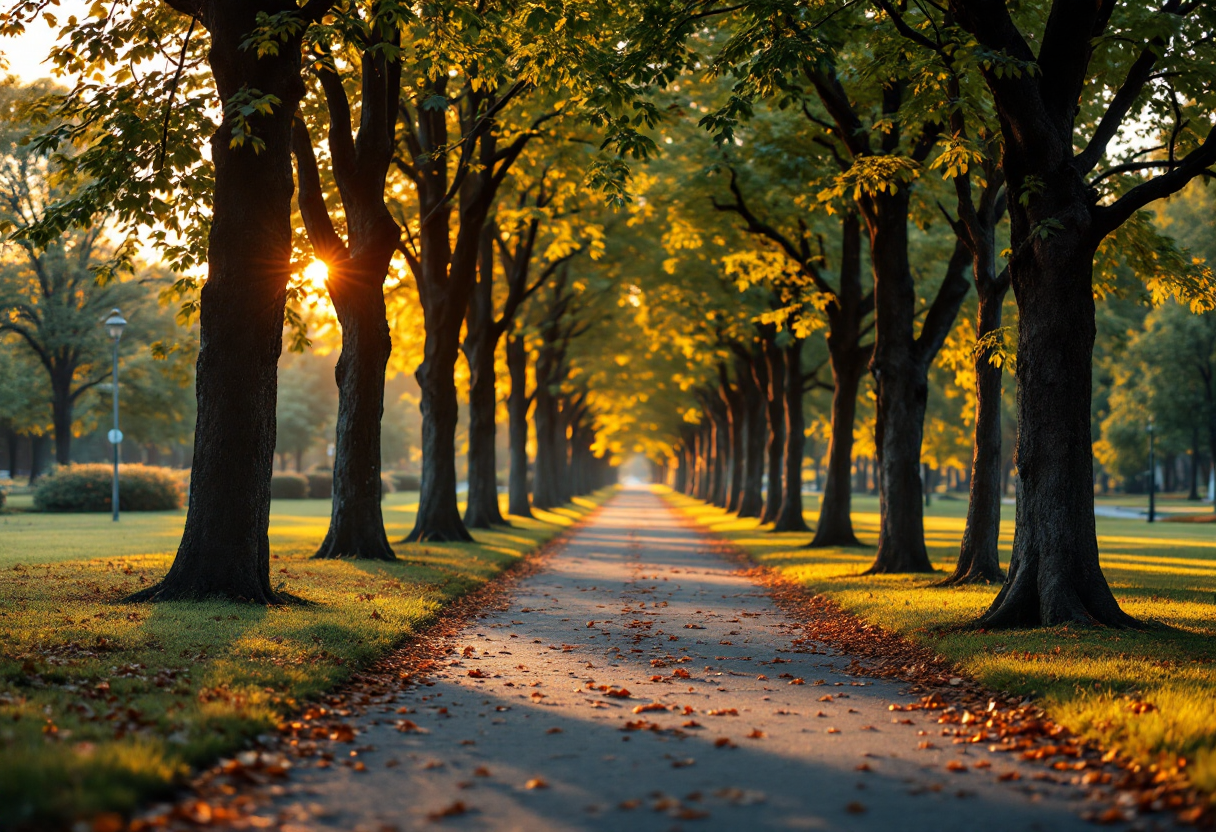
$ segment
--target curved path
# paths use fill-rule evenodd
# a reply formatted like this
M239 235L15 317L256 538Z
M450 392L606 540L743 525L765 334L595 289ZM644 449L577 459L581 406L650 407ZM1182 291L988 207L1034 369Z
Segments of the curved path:
M889 703L911 701L898 683L861 679L839 672L851 659L816 643L731 565L709 554L704 540L648 490L625 490L571 538L539 574L520 582L509 610L479 619L456 638L459 660L428 678L432 684L405 689L384 713L366 715L358 722L361 771L345 766L294 771L287 795L275 802L286 818L296 809L313 829L624 830L986 830L1064 830L1092 828L1077 817L1087 805L1080 790L1034 780L1045 770L974 746L953 746L928 714L892 714ZM1021 767L1020 780L1001 780L999 775ZM633 711L654 702L668 709Z

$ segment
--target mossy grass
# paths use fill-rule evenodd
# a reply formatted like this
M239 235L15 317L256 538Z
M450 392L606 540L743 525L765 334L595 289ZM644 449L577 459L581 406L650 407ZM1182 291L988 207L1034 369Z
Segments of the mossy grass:
M167 794L194 768L236 751L249 739L270 729L304 701L328 691L423 627L446 603L489 580L595 508L610 491L528 519L510 517L513 528L474 532L475 544L395 544L398 562L310 561L325 534L329 501L285 501L272 507L272 584L310 603L267 608L220 602L129 604L120 599L160 578L169 566L184 517L183 511L129 516L115 526L106 515L15 514L0 518L0 551L0 828L53 828L102 812L124 812ZM384 512L390 539L399 540L412 526L417 494L388 495Z
M926 511L926 540L936 575L860 576L874 557L878 520L876 498L855 496L853 518L862 548L805 549L811 535L778 533L695 500L664 490L666 498L695 522L736 544L755 560L836 601L843 609L935 649L985 685L1014 694L1034 696L1059 722L1078 733L1135 757L1141 764L1173 767L1181 757L1194 784L1216 794L1216 625L1216 537L1208 524L1148 524L1144 520L1097 518L1102 569L1123 609L1147 625L1142 631L1064 628L981 633L971 626L996 595L997 586L933 587L954 566L965 522L966 500L936 500ZM1013 529L1013 507L1005 506L1001 522L1002 566L1008 566ZM1132 702L1148 702L1156 709L1132 708ZM817 511L806 511L807 522L814 526Z

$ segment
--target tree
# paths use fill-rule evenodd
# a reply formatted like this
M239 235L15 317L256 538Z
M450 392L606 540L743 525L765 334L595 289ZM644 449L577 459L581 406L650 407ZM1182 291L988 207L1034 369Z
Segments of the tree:
M582 250L569 223L563 221L567 201L573 196L571 184L548 158L535 176L518 175L516 204L508 210L501 206L497 215L484 228L477 279L469 304L463 348L470 368L468 482L465 525L470 528L486 528L506 522L498 506L495 413L497 402L495 355L503 335L509 331L522 304L551 277L555 269ZM496 259L505 277L501 311L495 313L495 265ZM522 506L517 492L514 502L519 509L527 507L526 470ZM530 275L534 259L539 261L540 271L534 280ZM541 250L537 250L542 224L546 226L546 236L540 238ZM518 357L516 367L508 372L518 373Z
M171 569L161 583L133 596L135 600L181 600L219 596L260 603L274 603L282 598L270 586L268 524L274 447L278 360L281 347L287 284L291 273L292 123L305 89L300 74L302 32L327 12L329 0L310 0L303 8L284 0L260 0L238 4L201 0L171 0L172 7L202 24L210 36L209 63L224 116L210 143L215 172L212 220L208 245L208 277L201 293L199 358L196 379L198 409L190 500L183 537ZM267 48L249 48L248 42L265 25L281 26Z
M1130 626L1136 622L1119 608L1100 569L1094 521L1089 417L1094 327L1094 258L1105 241L1131 221L1134 230L1143 207L1182 188L1216 161L1216 142L1202 114L1211 111L1213 55L1207 40L1214 14L1209 6L1168 0L1160 6L1121 2L1088 5L1058 1L1034 3L1018 21L1000 0L951 0L950 14L979 45L953 58L978 68L991 92L1004 139L1003 167L1010 191L1011 251L1009 266L1018 312L1018 466L1020 489L1012 563L1000 593L978 623L984 627L1046 626L1070 623ZM1138 118L1160 125L1159 147L1123 150L1114 140L1128 123ZM1206 290L1182 285L1180 295L1195 297ZM1149 271L1159 287L1168 281Z
M97 273L106 255L101 224L68 232L56 240L42 244L30 238L30 232L45 219L49 206L66 196L73 186L56 183L54 168L45 151L29 141L37 129L34 120L38 100L51 91L45 83L23 88L10 79L0 89L0 222L8 230L7 258L0 266L0 332L13 332L35 357L48 378L57 463L70 464L75 410L89 391L110 377L112 343L100 323L112 307L123 306L130 317L135 303L143 301L147 294L125 280L109 279ZM139 340L134 326L123 345L124 351Z
M333 476L333 500L329 530L315 557L390 560L396 558L385 534L381 506L381 430L386 366L392 349L383 286L402 233L385 203L385 182L395 149L395 128L402 70L397 13L391 5L378 9L349 4L336 16L335 29L341 32L343 50L360 67L359 126L355 134L350 101L328 43L317 44L312 68L323 92L329 124L328 141L330 171L341 198L347 240L340 238L326 204L311 134L304 118L298 116L293 125L292 147L298 171L300 213L315 253L327 266L326 284L342 330L342 351L334 371L339 389Z

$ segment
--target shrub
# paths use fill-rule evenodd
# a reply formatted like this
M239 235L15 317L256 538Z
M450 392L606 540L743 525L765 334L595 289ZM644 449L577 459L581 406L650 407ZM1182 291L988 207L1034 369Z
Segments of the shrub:
M113 466L102 464L65 466L40 479L34 493L34 508L39 511L56 512L102 512L111 510L112 478ZM132 464L119 466L119 507L121 511L159 511L181 509L183 493L180 477L173 470L157 467Z
M281 473L273 473L271 484L271 499L303 499L309 496L309 479L304 475L297 473Z
M331 472L314 471L307 474L308 490L308 497L315 499L331 499L333 494L333 477Z
M412 474L397 472L392 475L394 490L399 491L420 491L420 478L417 474Z
M382 472L380 477L381 481L381 489L380 496L382 500L386 494L392 493L397 490L394 485L394 477L387 473Z

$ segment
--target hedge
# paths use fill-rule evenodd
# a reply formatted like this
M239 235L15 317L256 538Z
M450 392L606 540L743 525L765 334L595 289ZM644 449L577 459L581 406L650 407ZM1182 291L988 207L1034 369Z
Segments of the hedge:
M402 473L398 472L391 475L392 482L396 491L420 491L420 478L417 474Z
M111 502L113 467L105 464L81 464L61 467L54 473L39 480L35 489L33 502L35 510L50 512L103 512L112 510ZM119 466L119 507L121 511L160 511L181 509L183 500L183 489L179 475L170 469L143 465L132 464Z
M303 499L309 496L309 478L299 473L278 472L273 474L271 484L271 499Z

